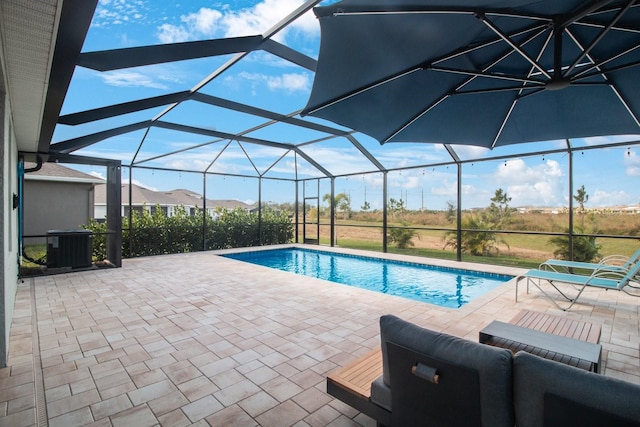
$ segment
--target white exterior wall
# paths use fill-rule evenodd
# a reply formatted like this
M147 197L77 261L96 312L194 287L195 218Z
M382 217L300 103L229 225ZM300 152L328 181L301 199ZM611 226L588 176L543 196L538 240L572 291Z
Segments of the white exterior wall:
M18 194L17 171L17 146L12 128L9 100L2 89L0 93L0 113L1 123L0 136L2 140L2 146L0 150L0 163L1 167L0 180L0 209L1 214L0 241L2 248L2 256L0 256L0 291L1 295L0 304L0 366L6 366L8 351L8 345L18 282L18 210L13 208L13 194ZM4 88L4 79L1 84Z

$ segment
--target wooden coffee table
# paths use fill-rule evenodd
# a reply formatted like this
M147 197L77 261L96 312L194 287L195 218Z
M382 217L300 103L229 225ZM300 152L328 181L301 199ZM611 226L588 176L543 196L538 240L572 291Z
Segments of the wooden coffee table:
M494 321L481 330L479 336L479 341L486 344L508 349L515 353L522 350L549 359L587 370L599 371L601 352L602 347L599 343L601 332L601 326L582 321L527 310L523 310L507 323Z

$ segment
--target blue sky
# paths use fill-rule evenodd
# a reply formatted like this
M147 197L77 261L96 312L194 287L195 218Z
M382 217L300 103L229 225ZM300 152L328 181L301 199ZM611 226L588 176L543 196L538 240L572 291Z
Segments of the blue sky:
M218 2L195 0L181 2L150 0L100 0L83 51L90 51L261 34L303 3L297 0L240 1ZM193 88L232 56L224 56L104 72L77 68L63 107L64 114ZM463 166L463 208L486 206L497 188L503 188L512 199L512 206L566 206L568 202L568 156L564 153L545 156L521 157L506 161L476 162ZM302 109L305 105L313 82L313 73L258 50L204 87L203 93L286 114ZM578 152L574 156L575 186L585 185L589 196L589 207L640 204L640 145ZM219 155L211 171L255 175L255 167L273 177L290 177L294 159L290 154L273 164L284 152L267 147L245 146L255 164L249 162L239 146L234 142L220 155L226 141L143 163L148 166L202 171ZM353 208L359 208L366 199L373 208L381 208L381 174L365 174L374 168L343 138L305 147L305 151L334 173L363 172L336 182L336 191L350 194ZM453 166L419 168L389 174L389 197L406 200L410 208L444 209L447 202L455 200L456 171ZM258 125L264 120L189 101L165 116L164 120L233 133ZM381 144L364 135L356 133L356 138L388 168L445 162L451 159L441 145ZM160 153L211 142L212 138L155 129L148 134L135 160L154 158ZM308 13L273 38L316 59L320 41L319 25L312 13ZM135 169L132 181L156 190L187 188L202 193L202 173L172 173ZM75 154L119 159L129 165L145 132L138 131L110 139L79 151ZM151 118L164 110L159 108L76 126L58 126L54 135L56 142ZM207 178L208 198L252 201L257 199L257 185L250 178ZM294 143L311 140L325 135L283 124L254 131L250 136ZM456 147L462 159L483 158L512 153L529 147L524 144L516 148L502 148L490 151L475 147ZM264 201L293 201L292 185L273 182L263 185ZM300 174L302 178L319 176L317 170L299 160ZM556 141L531 146L534 151L563 147L564 142ZM599 139L574 142L579 146L597 144ZM83 168L87 172L104 175L98 168ZM125 168L122 181L128 181L129 175ZM329 190L323 183L320 196Z

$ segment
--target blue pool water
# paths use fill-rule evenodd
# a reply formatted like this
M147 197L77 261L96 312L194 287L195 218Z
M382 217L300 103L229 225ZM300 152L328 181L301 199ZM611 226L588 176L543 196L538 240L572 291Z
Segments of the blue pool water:
M353 286L451 308L458 308L511 279L511 276L414 263L335 253L326 251L308 250L296 248L279 249L244 252L224 255L226 257L264 266Z

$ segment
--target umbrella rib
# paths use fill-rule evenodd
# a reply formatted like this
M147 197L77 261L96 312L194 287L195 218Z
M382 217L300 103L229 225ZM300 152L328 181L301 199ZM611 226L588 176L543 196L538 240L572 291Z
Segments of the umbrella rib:
M524 95L521 93L528 88L523 87L516 97L514 98L508 111L500 127L497 132L491 145L491 150L495 147L513 111L519 100L527 96L537 93L544 90L544 88L540 88L529 93ZM538 53L538 55L535 62L539 61L549 44L554 33L550 31L546 39ZM530 77L533 73L535 69L535 64L533 64L529 71L527 77Z
M393 138L421 117L423 116L449 97L457 93L462 88L474 80L477 76L472 75L461 83L452 91L446 94L436 101L394 132L388 137L384 139L383 143L387 142ZM509 51L484 67L482 71L483 72L490 69L514 52ZM523 42L523 46L535 39L540 33L535 33ZM549 37L545 44L548 43Z
M559 23L559 28L565 28L577 21L597 11L612 1L613 0L600 0L600 1L590 4L580 10L576 11L573 15L567 16L563 22Z
M479 13L475 15L479 19L489 28L501 38L510 46L532 65L540 71L543 75L549 79L553 77L539 64L533 59L518 45L506 34L502 32L499 28L482 13Z
M636 0L630 0L625 7L621 7L610 23L604 27L598 35L582 53L578 57L564 73L564 77L568 76L579 63L583 59L588 55L591 51L602 39L621 18L631 7Z
M412 67L370 84L367 84L347 93L320 104L312 109L303 111L301 112L301 116L310 115L316 112L329 107L344 100L345 100L392 81L403 77L423 69L420 65Z
M640 117L633 111L624 97L620 93L615 86L611 85L609 85L609 86L616 96L620 101L636 124L640 129Z
M630 27L622 25L614 25L611 29L615 31L632 33L633 34L640 34L640 29L634 27ZM592 27L599 28L604 28L603 24L598 22L592 21L587 18L580 21L573 24L573 25L578 26Z
M589 55L587 55L588 60L593 64L593 68L599 71L599 73L613 92L617 98L618 98L638 127L640 127L640 119L636 113L632 109L626 100L613 84L610 83L610 79L607 77L606 73L612 71L610 70L603 71L601 68L601 64L599 64ZM567 30L567 32L577 46L581 49L583 49L580 43L572 33Z
M594 65L584 72L574 75L572 81L586 79L597 76L602 76L603 73L610 73L638 66L640 65L640 61L637 61L625 64L614 67L609 68L603 71L599 71L586 73L585 72L590 70L597 69L606 63L602 62ZM640 48L640 45L628 50L631 51ZM611 62L608 59L606 62ZM616 59L612 58L611 60Z
M388 137L384 139L383 144L388 142L398 134L415 122L434 108L451 96L450 94L447 94L437 100L419 114L414 117L393 133Z
M354 90L320 104L313 108L308 110L304 110L301 114L302 116L311 115L316 112L329 107L335 104L397 79L408 75L420 70L427 69L428 66L423 63L403 70L384 79L382 79L370 84L364 85ZM488 41L477 46L467 47L461 50L433 60L432 64L442 62L473 51L479 49L489 46L502 40L499 36L498 38ZM509 37L513 37L522 35L532 31L538 31L528 38L523 44L525 44L532 40L543 32L547 25L536 25L510 35Z
M522 87L524 86L516 86L497 88L486 89L468 90L464 90L456 91L450 95L461 95L480 94L489 93L506 92L513 91L534 90L538 90L543 89L544 86L540 85L541 86ZM521 96L526 96L525 94Z
M444 67L429 66L424 69L429 70L449 73L466 75L476 77L482 77L496 79L513 81L520 82L525 84L530 83L539 85L544 83L543 81L510 75L499 73L490 73L484 72L450 68Z
M602 74L601 72L592 72L593 70L603 66L610 62L615 60L632 52L640 47L640 45L636 45L607 59L603 60L596 64L596 63L591 64L588 68L584 69L578 73L574 74L570 79L574 80L587 78ZM623 69L635 66L637 66L640 62L636 61L631 63L625 64L607 69L607 72L617 71Z
M412 6L404 9L397 6L395 10L374 9L366 10L353 10L351 11L341 8L330 14L335 17L372 15L416 15L420 14L427 15L475 15L479 13L477 9L453 8L434 8L418 9ZM552 19L547 16L521 13L516 13L511 10L491 10L487 9L482 11L483 14L497 17L516 18L540 21L546 21L551 23Z
M517 96L512 102L508 111L505 115L505 117L498 131L495 136L490 148L493 149L496 145L499 138L514 109L519 99Z
M500 36L477 45L467 46L457 51L450 53L445 56L431 60L431 64L436 64L447 61L452 59L490 46L504 40ZM534 31L538 31L528 38L523 44L523 45L527 43L544 32L548 28L548 24L538 24L517 32L508 35L509 38L521 36Z

